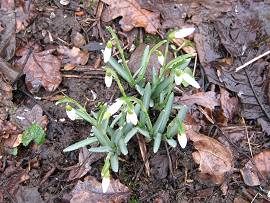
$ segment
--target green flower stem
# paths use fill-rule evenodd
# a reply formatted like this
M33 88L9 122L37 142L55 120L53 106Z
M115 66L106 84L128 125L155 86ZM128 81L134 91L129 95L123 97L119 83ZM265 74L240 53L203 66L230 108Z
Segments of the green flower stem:
M106 68L106 72L107 70L108 72L109 73L114 77L116 81L120 91L123 96L126 97L126 94L124 90L123 85L122 85L120 80L117 74L114 70L110 68Z
M137 103L141 106L142 111L145 113L146 117L146 122L147 126L151 133L152 131L153 133L153 128L150 117L147 110L144 105L142 101L137 98L132 96L131 98L130 96L130 99Z
M117 36L113 29L110 27L108 27L107 30L109 31L116 43L116 47L118 50L123 63L123 65L128 74L128 76L131 82L131 86L133 87L135 86L135 82L134 78L133 78L129 68L127 64L127 62L124 55L124 52L120 44L120 41Z

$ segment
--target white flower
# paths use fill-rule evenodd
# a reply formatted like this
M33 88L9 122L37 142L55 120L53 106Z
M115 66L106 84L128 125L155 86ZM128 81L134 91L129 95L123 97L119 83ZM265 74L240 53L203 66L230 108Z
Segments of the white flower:
M102 51L104 60L104 63L107 63L109 60L111 56L112 50L112 45L111 41L108 41L107 46L106 44L105 50Z
M127 111L126 120L127 123L132 123L133 125L137 125L138 121L137 115L136 114L134 110L134 108L131 112Z
M178 85L179 85L184 81L190 85L196 88L200 88L200 86L198 82L190 75L189 74L182 71L177 71L175 74L175 84Z
M107 88L111 87L113 77L111 76L113 75L106 74L105 77L105 81L106 87L109 87Z
M160 51L157 51L158 61L161 66L165 65L164 64L165 59L163 55Z
M76 114L76 110L72 107L68 105L66 107L66 113L69 118L69 119L73 121L77 119L81 119L81 117L80 117Z
M183 77L181 73L176 72L175 74L175 78L173 79L175 79L175 83L176 85L180 85L183 81Z
M195 31L195 28L193 27L189 27L191 28L185 28L178 30L174 32L174 37L177 38L183 38L189 36L191 34Z
M110 177L106 177L102 178L102 187L103 193L106 193L108 190L110 183Z
M125 102L120 98L119 98L115 100L117 101L110 106L109 107L107 111L110 115L114 115L121 107Z
M181 133L183 134L178 134L177 137L179 143L182 149L183 148L184 149L186 147L187 143L187 138L185 133Z
M183 73L183 75L182 76L184 81L186 82L190 85L196 88L200 88L200 86L196 80L195 81L194 77L191 76L187 73Z

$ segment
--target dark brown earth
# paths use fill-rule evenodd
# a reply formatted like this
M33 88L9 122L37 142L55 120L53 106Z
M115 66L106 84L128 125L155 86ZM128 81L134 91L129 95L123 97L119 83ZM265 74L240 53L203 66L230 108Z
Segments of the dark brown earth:
M2 0L0 14L0 59L0 75L1 92L0 119L5 122L0 124L0 157L0 202L70 202L74 194L71 192L77 184L79 180L83 181L92 176L101 181L100 173L103 163L102 155L87 155L83 162L79 162L79 153L83 154L83 150L63 154L63 148L87 137L92 127L82 120L71 121L67 118L64 106L56 106L55 102L64 94L75 99L86 106L88 111L95 111L100 102L112 103L120 95L114 83L110 89L105 87L101 50L103 46L98 44L110 39L105 27L109 25L117 30L128 55L133 55L128 51L132 44L138 45L143 43L150 44L166 35L168 30L192 24L196 26L196 32L193 39L195 43L199 58L196 71L196 77L203 88L201 95L188 88L177 93L179 103L186 101L191 105L188 121L201 133L217 140L231 150L234 164L230 173L226 174L222 183L216 184L207 175L202 173L193 158L193 152L199 150L192 140L184 150L179 147L173 149L163 145L156 155L150 150L147 156L150 162L151 174L149 178L144 170L137 139L132 140L128 155L121 158L119 173L114 173L113 177L129 188L131 193L129 202L227 202L241 203L248 202L268 202L267 193L270 189L269 184L269 175L261 179L260 185L250 186L244 181L240 171L251 158L246 132L248 132L254 155L268 150L270 146L269 64L270 60L269 56L259 60L241 72L235 73L235 68L270 49L270 1L186 1L182 0L172 1L137 1L141 7L161 16L156 36L146 33L143 28L136 28L127 32L119 23L119 18L106 22L102 21L102 15L107 15L108 5L99 1L86 1L82 4L71 0L68 6L61 5L58 0L27 1L22 14L17 11L17 28L11 27L3 33L1 28L6 28L15 18L12 13L5 13L4 9L6 1ZM20 132L13 124L11 109L26 106L31 108L37 104L40 106L48 119L45 143L40 146L32 145L28 147L18 146L18 156L13 156L6 152L1 128L8 126L9 134L4 136L17 136ZM28 57L25 51L32 50L36 56L42 51L52 49L50 61L61 60L60 74L63 80L52 81L56 88L49 92L49 86L43 83L36 89L25 80L24 72L13 67L24 65L21 56ZM71 48L76 45L86 52L71 59L59 51L59 45ZM85 41L74 41L76 33L80 33ZM74 70L67 69L65 65L76 61ZM13 9L22 8L22 1L17 1ZM80 59L89 53L89 58L85 63ZM134 94L126 84L127 93ZM90 169L85 166L85 160L90 164ZM33 60L34 56L30 54L29 60ZM194 103L195 97L200 101ZM270 163L265 162L266 169ZM194 96L190 103L190 95ZM203 105L207 100L208 106Z

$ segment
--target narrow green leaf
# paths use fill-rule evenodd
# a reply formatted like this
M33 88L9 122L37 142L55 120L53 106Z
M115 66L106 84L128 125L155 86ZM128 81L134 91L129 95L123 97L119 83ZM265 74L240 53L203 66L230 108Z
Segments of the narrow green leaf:
M148 82L145 87L145 88L143 96L143 103L146 110L148 110L151 96L151 86L149 82Z
M144 94L144 87L143 89L140 85L136 84L135 87L135 88L140 95L143 96Z
M149 53L150 49L148 44L145 48L142 58L140 67L136 73L134 74L133 78L135 78L138 74L138 78L142 75L146 74L143 72L145 69L145 68L148 64L147 60L148 58Z
M126 143L125 143L123 138L122 137L119 141L119 147L122 154L127 155L128 153L128 151Z
M108 146L102 146L98 147L94 147L87 149L91 152L102 153L106 152L107 153L112 152L112 148Z
M154 88L157 84L158 80L158 74L154 66L152 69L152 83Z
M164 110L165 110L164 115L164 117L162 121L162 124L161 124L158 132L163 133L164 131L170 116L172 107L173 105L174 98L174 94L173 91L170 95Z
M138 129L137 128L133 128L132 130L127 133L124 139L124 143L126 143L127 144L133 136L137 133Z
M69 146L62 151L64 152L68 152L79 149L80 148L84 147L91 144L98 142L98 139L95 137L89 137L91 138L87 138L81 141L75 143Z
M110 158L111 167L114 172L118 172L119 168L119 163L118 156L115 152Z
M165 111L166 110L162 110L159 115L153 127L154 131L154 136L158 133L161 125L162 125L164 117Z
M139 128L137 128L139 133L146 137L146 138L150 140L151 138L149 132L143 129Z
M131 83L130 78L129 80L129 75L122 65L120 65L112 56L109 61L108 61L114 70L125 80L129 83Z
M123 129L122 127L119 127L115 132L112 138L113 142L117 145L119 141L123 134L122 128Z
M167 127L167 131L166 136L168 139L172 138L173 136L177 134L179 122L179 118L177 117L175 117L169 124Z
M103 131L94 126L92 127L94 134L100 143L101 145L106 146L112 146L112 144L110 140L109 139L106 134L103 133Z
M168 139L166 140L169 145L174 148L177 146L177 142L173 139Z
M161 142L162 134L161 133L157 133L157 134L154 139L154 145L153 150L155 154L158 150L160 146Z
M158 84L158 86L154 89L152 89L152 98L158 98L162 91L166 89L172 81L170 78L165 78L162 82Z

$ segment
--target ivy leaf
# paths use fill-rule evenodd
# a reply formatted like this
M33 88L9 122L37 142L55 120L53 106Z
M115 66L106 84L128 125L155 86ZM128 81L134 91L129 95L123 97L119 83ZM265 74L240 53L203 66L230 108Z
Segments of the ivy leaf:
M23 146L28 146L31 141L33 141L37 144L40 145L44 143L45 141L45 135L46 135L44 130L43 129L39 124L33 123L32 125L25 130L23 134L22 139Z

